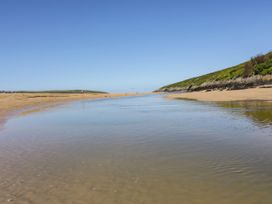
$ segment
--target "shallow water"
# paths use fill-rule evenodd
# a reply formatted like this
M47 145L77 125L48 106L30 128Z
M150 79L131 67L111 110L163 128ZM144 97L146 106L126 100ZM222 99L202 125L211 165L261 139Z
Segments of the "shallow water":
M5 125L0 132L0 203L45 203L140 204L164 204L197 203L222 204L237 203L241 204L262 203L272 203L272 103L254 102L211 103L177 100L168 100L158 95L156 96L132 97L91 101L76 102L45 111L11 119Z

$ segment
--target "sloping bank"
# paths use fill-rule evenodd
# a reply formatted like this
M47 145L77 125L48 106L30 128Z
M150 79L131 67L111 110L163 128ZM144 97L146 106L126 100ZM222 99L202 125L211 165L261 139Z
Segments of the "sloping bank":
M166 92L171 93L168 97L173 98L193 99L197 100L212 101L226 101L249 100L272 100L272 52L270 52L264 55L259 55L252 58L248 61L235 66L211 73L202 76L196 77L172 84L162 87L155 91L160 92ZM173 93L174 92L181 92L179 93Z
M252 58L248 61L235 66L218 71L197 77L196 77L179 82L162 87L156 91L160 92L166 92L183 91L188 92L206 90L222 90L226 89L231 90L251 88L263 85L272 84L272 52L270 52L265 55L259 55Z

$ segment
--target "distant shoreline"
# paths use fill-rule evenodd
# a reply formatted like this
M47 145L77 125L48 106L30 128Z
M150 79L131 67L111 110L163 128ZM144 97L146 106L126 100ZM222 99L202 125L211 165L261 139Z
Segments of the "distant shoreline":
M227 101L252 101L254 100L259 101L257 100L264 101L272 101L272 87L267 87L269 88L253 88L238 90L226 90L218 91L220 90L210 91L187 92L183 93L172 93L168 95L167 94L167 98L174 99L186 99L202 101L220 102Z
M33 94L34 93L38 94L43 93L60 94L81 94L85 93L92 94L109 94L106 92L100 91L86 90L76 89L74 90L52 90L36 91L30 91L22 90L18 91L17 89L17 91L1 90L0 93L27 93L31 94L31 93Z

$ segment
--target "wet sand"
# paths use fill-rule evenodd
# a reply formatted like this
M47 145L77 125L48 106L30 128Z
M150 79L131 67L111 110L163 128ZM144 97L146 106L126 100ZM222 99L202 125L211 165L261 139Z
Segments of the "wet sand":
M207 92L203 91L197 92L183 93L171 94L167 96L168 98L177 99L187 99L203 101L213 101L217 102L222 101L239 101L254 100L259 101L257 100L268 101L272 101L272 88L250 88L252 89L234 90L213 91Z
M0 125L6 121L7 117L11 115L16 112L20 111L24 114L36 111L68 102L79 100L95 99L119 97L139 95L135 93L112 93L110 94L106 93L100 94L102 93L85 93L81 94L81 93L77 94L63 93L0 93Z

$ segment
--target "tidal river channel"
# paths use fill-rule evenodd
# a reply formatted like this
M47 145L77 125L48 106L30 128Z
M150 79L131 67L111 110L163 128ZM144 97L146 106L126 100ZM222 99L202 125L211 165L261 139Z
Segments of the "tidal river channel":
M155 204L272 204L272 102L253 102L212 103L182 100L173 100L167 99L160 95L149 96L133 97L75 102L27 115L15 117L8 120L0 130L0 203L38 204Z

